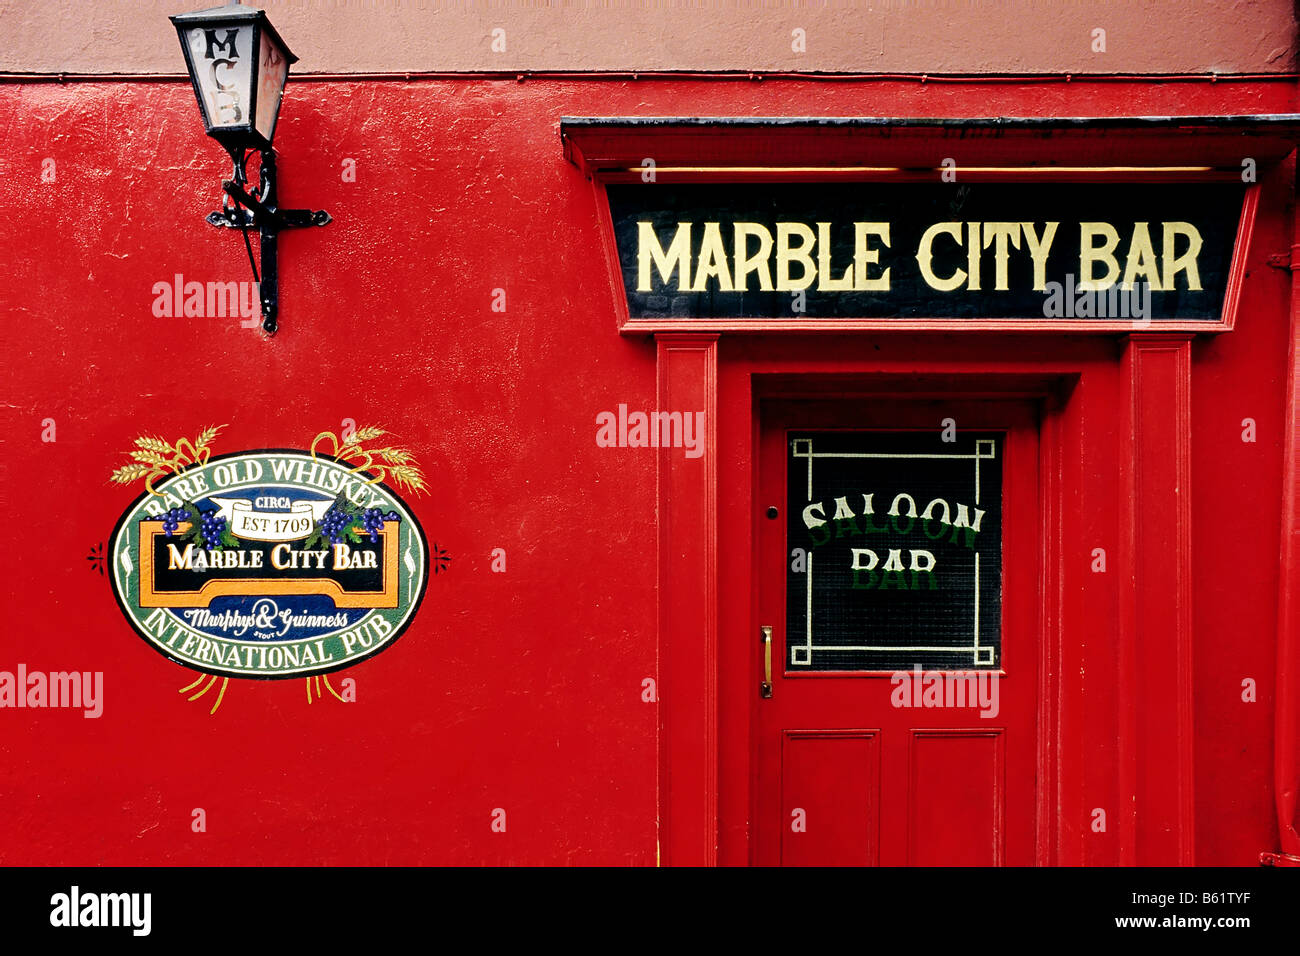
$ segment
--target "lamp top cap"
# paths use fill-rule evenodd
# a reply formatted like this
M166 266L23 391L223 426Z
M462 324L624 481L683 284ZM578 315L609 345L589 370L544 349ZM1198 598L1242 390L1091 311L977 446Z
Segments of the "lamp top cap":
M290 64L297 62L299 58L290 50L263 10L241 4L237 1L225 5L173 15L168 18L180 30L199 23L234 24L258 22L284 52L286 58Z

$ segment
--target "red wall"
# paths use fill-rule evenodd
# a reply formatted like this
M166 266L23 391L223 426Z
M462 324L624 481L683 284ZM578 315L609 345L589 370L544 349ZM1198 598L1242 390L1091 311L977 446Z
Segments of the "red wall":
M591 187L562 157L557 126L560 115L1062 115L1293 112L1294 88L1288 82L959 84L654 79L641 82L467 79L459 82L291 82L278 130L282 204L328 209L335 223L281 238L281 332L271 341L231 319L155 318L154 282L250 279L240 237L202 223L230 169L222 151L203 135L190 88L178 82L0 85L0 202L11 214L0 238L7 361L0 393L0 498L11 528L0 562L5 579L0 669L104 671L105 711L97 721L70 710L0 710L0 862L13 864L654 863L656 859L656 710L641 695L656 666L656 476L652 450L597 448L597 412L655 405L654 343L618 337ZM412 629L390 650L356 667L357 703L307 703L300 681L233 681L216 716L177 693L193 676L144 647L85 558L136 494L106 481L137 434L177 437L226 422L215 452L306 445L347 418L388 427L417 454L432 482L429 496L407 498L431 540L452 554L450 571L434 576ZM1267 254L1289 248L1289 179L1268 175L1237 330L1196 344L1193 355L1197 863L1252 864L1277 841L1272 804L1272 705L1288 274L1262 265ZM1067 599L1086 616L1089 718L1078 802L1091 808L1117 799L1111 688L1116 677L1114 597L1100 580ZM1066 547L1080 559L1116 538L1114 461L1082 461L1083 493ZM1015 345L1022 362L1095 356L1099 384L1117 369L1118 344L1102 339ZM1080 404L1097 437L1106 435L1115 389ZM1090 862L1116 862L1115 837L1079 834ZM723 408L722 452L742 455L745 436L727 435ZM1259 702L1241 703L1242 678L1259 682ZM1257 420L1258 443L1240 441L1243 417ZM506 549L507 573L490 572L492 549ZM190 832L192 809L207 811L207 833ZM723 359L762 347L724 341ZM507 810L507 833L492 832L493 809ZM44 159L56 161L57 182L40 182ZM341 181L344 158L356 159L356 183ZM506 289L507 311L491 311L493 289ZM57 441L40 440L44 418L56 420ZM958 340L945 339L940 352L960 359Z

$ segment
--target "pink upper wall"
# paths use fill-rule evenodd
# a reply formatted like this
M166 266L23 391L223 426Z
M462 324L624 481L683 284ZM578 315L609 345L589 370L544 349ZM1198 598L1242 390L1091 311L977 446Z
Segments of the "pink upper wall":
M814 5L753 0L623 0L463 2L439 0L261 0L300 60L299 72L458 71L725 70L933 73L1286 73L1295 70L1296 22L1292 0L830 0ZM0 72L175 73L183 68L168 15L218 4L209 0L0 0ZM504 30L504 50L493 50L493 30ZM1094 51L1094 30L1104 30L1104 52ZM803 30L803 52L796 51L796 30Z

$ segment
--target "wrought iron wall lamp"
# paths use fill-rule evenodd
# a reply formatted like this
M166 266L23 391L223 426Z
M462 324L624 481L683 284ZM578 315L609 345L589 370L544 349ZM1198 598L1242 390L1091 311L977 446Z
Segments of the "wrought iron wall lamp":
M326 211L278 208L275 152L272 142L289 67L296 60L262 10L235 4L169 17L176 27L207 134L217 140L230 154L234 164L232 178L223 182L222 210L209 213L205 220L216 227L239 229L243 234L255 280L259 285L264 330L270 335L276 333L278 304L277 234L284 229L327 225L332 219ZM247 192L247 161L252 151L260 154L259 188L254 195ZM258 229L261 269L254 263L248 228Z

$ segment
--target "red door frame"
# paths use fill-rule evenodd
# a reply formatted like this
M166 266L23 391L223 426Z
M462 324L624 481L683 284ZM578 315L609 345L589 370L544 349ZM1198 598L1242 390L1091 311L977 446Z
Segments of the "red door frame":
M706 455L695 460L661 449L659 461L660 862L672 865L745 864L749 858L753 685L752 518L756 505L758 400L929 390L953 398L1035 398L1041 403L1040 480L1043 563L1039 615L1044 666L1039 678L1045 746L1040 747L1036 862L1043 865L1099 863L1192 864L1192 796L1190 554L1190 335L1027 339L1007 336L793 337L684 334L658 335L658 408L706 411ZM1086 710L1081 675L1099 631L1119 634L1113 714L1094 699ZM1088 514L1098 466L1121 488L1113 516ZM1083 757L1110 746L1117 782L1090 776ZM1092 542L1107 551L1113 574L1089 574ZM1113 823L1100 840L1093 825L1097 808ZM1069 535L1077 547L1046 548ZM1109 461L1083 462L1106 448ZM1116 607L1117 619L1098 609Z

